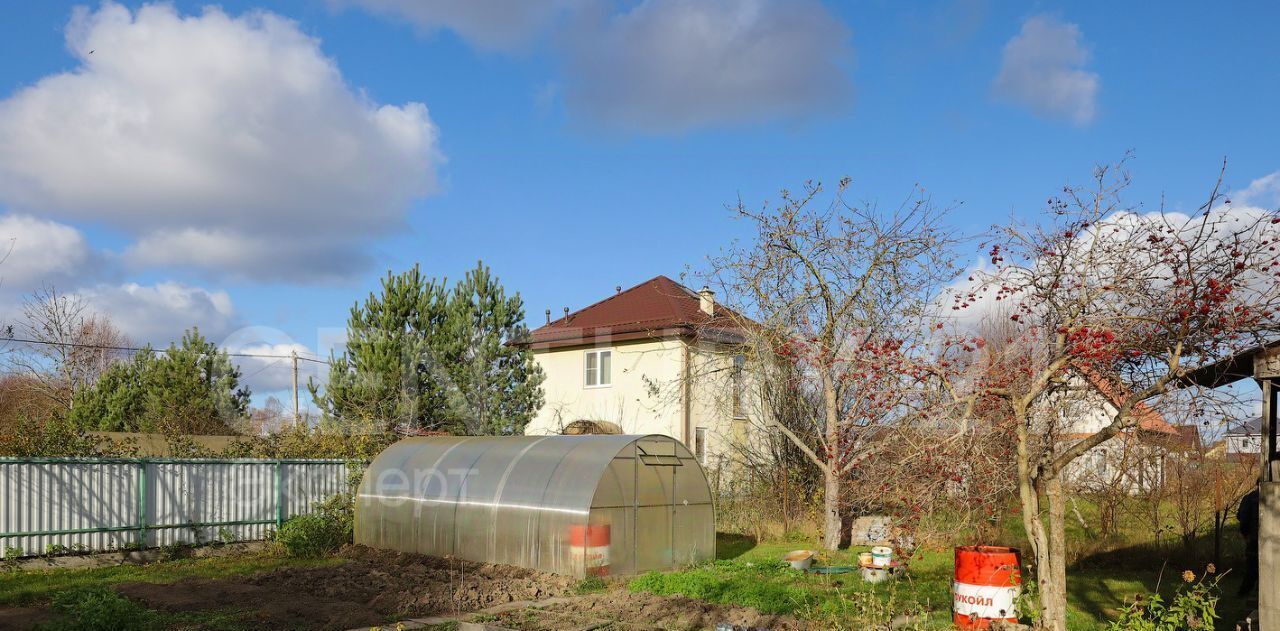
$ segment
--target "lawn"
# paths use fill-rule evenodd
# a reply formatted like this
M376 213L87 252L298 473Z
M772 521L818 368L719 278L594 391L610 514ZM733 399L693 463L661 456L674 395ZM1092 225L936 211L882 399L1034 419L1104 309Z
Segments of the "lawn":
M720 534L717 562L678 572L648 574L629 581L629 589L667 595L679 594L715 602L746 605L774 613L785 613L820 622L831 628L856 629L908 616L917 629L951 629L950 617L953 553L950 549L924 551L910 561L910 572L906 579L875 585L865 583L855 574L824 575L799 573L778 561L790 549L816 549L816 542L803 540L758 544L746 537ZM1112 557L1093 557L1076 564L1069 573L1069 628L1075 631L1103 629L1133 595L1159 590L1167 594L1175 590L1184 569L1171 558L1166 564L1158 556L1148 555L1144 560L1148 569L1134 570ZM1219 609L1224 618L1219 628L1227 629L1245 614L1244 605L1233 597L1239 580L1230 574L1221 582L1225 596ZM856 547L823 556L823 565L855 565L857 553L868 549Z

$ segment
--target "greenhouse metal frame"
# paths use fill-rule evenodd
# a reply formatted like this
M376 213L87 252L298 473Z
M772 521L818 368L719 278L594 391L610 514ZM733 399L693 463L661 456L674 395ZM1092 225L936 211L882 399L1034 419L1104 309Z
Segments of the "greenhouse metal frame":
M700 463L680 442L662 435L586 435L578 436L447 437L414 437L392 444L371 463L362 480L356 501L355 543L392 550L519 566L568 575L625 575L679 567L715 558L714 508L709 484Z

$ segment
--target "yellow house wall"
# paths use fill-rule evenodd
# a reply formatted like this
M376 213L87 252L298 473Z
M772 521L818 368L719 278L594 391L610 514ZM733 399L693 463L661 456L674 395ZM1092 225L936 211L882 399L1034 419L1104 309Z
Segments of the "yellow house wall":
M707 428L706 466L709 474L728 466L737 450L735 445L749 439L751 423L746 419L732 417L732 350L709 344L688 344L679 337L592 346L536 351L533 356L547 377L543 384L545 403L524 431L528 435L559 434L567 424L577 420L607 421L619 425L625 433L666 435L686 442L689 449L694 452L695 428ZM612 385L590 388L584 385L585 351L605 348L612 349ZM684 403L683 380L686 346L691 366L689 391L690 415L687 431L684 425Z
M663 434L682 440L680 420L682 407L678 389L671 386L678 382L683 361L684 343L676 338L625 343L535 351L534 358L544 372L544 405L525 430L526 435L558 434L568 423L583 419L616 423L628 434ZM589 388L584 385L585 351L605 348L612 349L611 386Z

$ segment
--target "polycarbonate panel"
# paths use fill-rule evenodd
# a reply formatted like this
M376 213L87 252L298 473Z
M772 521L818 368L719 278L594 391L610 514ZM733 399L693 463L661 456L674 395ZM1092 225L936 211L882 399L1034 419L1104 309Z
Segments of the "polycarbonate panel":
M590 573L627 574L670 566L674 558L714 559L714 519L698 520L713 515L705 475L684 446L666 436L585 435L532 437L447 437L409 438L392 445L372 462L360 486L356 518L356 543L391 549L513 565L578 576ZM704 507L680 526L698 532L674 534L672 513L678 500L683 507L686 495L692 505ZM666 533L662 538L644 532L655 527ZM662 456L660 464L645 464L650 456ZM699 544L672 544L687 539ZM677 486L689 488L677 497Z
M683 506L678 504L674 511L673 531L675 538L673 545L673 565L677 567L694 564L715 557L715 537L714 528L708 530L703 526L708 523L714 524L713 507L709 504Z
M669 506L641 507L636 512L635 571L640 572L667 569L674 567L673 561L672 530L672 508Z

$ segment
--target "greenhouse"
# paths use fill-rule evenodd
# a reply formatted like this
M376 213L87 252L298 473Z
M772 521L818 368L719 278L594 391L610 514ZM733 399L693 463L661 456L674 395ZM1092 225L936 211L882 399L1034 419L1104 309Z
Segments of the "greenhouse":
M355 542L367 546L438 556L449 555L474 561L514 565L568 575L626 575L671 568L715 558L714 513L709 485L699 462L679 441L660 435L580 435L576 436L459 437L414 437L392 444L371 463L361 483L356 503Z

